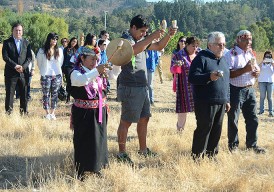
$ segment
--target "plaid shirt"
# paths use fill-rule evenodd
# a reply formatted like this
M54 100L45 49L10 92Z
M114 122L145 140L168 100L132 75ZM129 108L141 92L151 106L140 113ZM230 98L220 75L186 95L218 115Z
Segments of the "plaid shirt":
M249 60L251 60L251 58L254 58L254 55L251 50L245 52L237 46L236 46L230 50L225 55L226 60L229 65L230 70L234 70L239 69L245 67ZM237 87L245 87L249 85L254 85L255 81L255 77L253 75L252 77L252 72L248 72L234 78L230 78L230 84ZM259 65L258 67L257 62L255 59L255 67L259 69Z

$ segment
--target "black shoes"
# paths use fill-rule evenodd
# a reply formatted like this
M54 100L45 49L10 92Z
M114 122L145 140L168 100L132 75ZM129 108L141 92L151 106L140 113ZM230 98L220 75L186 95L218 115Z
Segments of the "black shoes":
M248 150L252 150L257 154L265 154L266 152L267 151L263 148L258 146L253 146L255 147L250 147L246 149Z
M233 153L238 151L238 146L229 146L229 150L232 154Z
M253 151L257 154L265 154L266 152L267 151L263 148L258 146L253 146L255 147L247 147L248 152L249 151ZM238 151L238 146L231 146L233 147L229 146L229 151L232 153L234 153Z
M145 157L145 158L150 157L155 157L159 155L155 152L152 152L148 147L145 152L138 151L138 155Z

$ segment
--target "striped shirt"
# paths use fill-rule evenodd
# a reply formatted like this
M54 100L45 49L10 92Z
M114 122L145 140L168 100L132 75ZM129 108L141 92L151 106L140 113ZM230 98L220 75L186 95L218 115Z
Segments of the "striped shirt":
M249 61L253 58L255 58L254 55L251 50L246 51L246 52L238 47L238 46L233 47L235 48L230 49L230 51L225 54L225 57L228 64L230 70L236 70L242 68L244 68ZM255 77L252 75L252 71L248 72L247 72L239 76L234 78L230 78L230 84L237 87L245 87L250 85L254 85L255 81ZM258 70L259 69L259 65L258 67L257 62L255 59L255 66Z

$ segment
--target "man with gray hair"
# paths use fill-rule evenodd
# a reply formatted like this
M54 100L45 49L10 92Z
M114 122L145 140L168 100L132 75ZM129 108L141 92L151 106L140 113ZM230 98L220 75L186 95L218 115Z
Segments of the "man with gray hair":
M219 32L211 32L208 37L207 49L199 52L192 62L189 73L189 81L193 86L194 105L197 127L194 132L192 148L192 155L195 160L206 155L211 158L218 154L218 144L220 139L222 128L223 119L225 111L229 111L230 107L229 100L229 68L223 55L225 44L225 37L223 33Z
M255 56L253 52L251 47L252 43L252 35L250 31L246 30L241 30L237 35L236 39L237 43L225 56L230 69L230 99L231 109L228 113L228 146L230 151L232 152L238 149L239 142L238 131L238 123L240 111L241 110L245 119L246 129L246 148L252 150L256 153L265 153L265 149L257 146L257 136L258 120L256 112L256 100L255 91L253 87L256 78L260 74L260 69L256 62Z

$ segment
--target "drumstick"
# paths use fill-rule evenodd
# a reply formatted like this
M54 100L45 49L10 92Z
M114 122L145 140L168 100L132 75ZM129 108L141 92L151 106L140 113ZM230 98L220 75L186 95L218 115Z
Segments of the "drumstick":
M112 70L112 66L110 65L109 64L113 57L119 49L120 50L121 50L124 43L124 41L122 40L120 40L117 46L117 47L113 53L107 61L107 62L108 63L104 64L106 68L109 68L107 69ZM105 77L107 78L107 75L102 76Z

